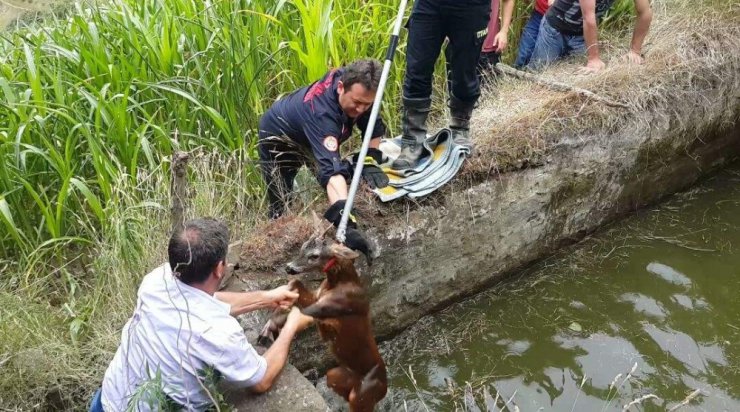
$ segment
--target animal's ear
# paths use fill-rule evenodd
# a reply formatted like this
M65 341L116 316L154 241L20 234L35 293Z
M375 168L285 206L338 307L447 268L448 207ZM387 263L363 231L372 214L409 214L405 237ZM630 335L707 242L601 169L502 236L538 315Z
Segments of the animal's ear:
M360 254L351 249L339 243L335 243L330 246L330 250L335 257L342 259L355 260Z
M323 235L324 229L323 223L321 218L319 218L315 211L312 211L312 222L314 230L313 236L315 237L319 237Z

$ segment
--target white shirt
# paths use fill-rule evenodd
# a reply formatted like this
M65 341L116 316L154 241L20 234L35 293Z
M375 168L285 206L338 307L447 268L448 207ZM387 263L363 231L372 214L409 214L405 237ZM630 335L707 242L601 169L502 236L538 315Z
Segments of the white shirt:
M230 315L230 305L220 301L206 293L183 283L173 276L169 264L166 263L145 276L139 289L136 308L133 315L123 328L120 345L104 377L102 388L102 404L106 412L124 411L129 405L129 400L144 383L146 387L152 386L158 373L161 377L162 388L169 397L190 411L200 411L211 405L211 401L198 376L208 365L218 371L225 380L238 387L247 387L255 385L263 379L266 369L266 360L258 354L248 342L238 321ZM157 408L156 404L148 405L146 401L140 401L134 409L144 411Z

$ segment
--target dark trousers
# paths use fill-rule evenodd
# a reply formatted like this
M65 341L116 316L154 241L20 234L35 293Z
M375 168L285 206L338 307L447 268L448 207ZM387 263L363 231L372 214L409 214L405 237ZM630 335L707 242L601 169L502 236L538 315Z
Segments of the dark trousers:
M295 144L291 144L285 137L260 137L258 145L258 151L260 159L260 168L267 188L268 204L268 218L274 219L282 215L285 211L285 206L290 197L293 190L294 180L300 168L307 162L305 156Z
M431 97L434 66L445 38L450 39L446 49L448 89L451 94L465 103L475 103L480 95L480 84L476 73L476 69L482 46L485 39L490 10L490 0L416 0L409 22L409 31L406 55L407 61L406 73L403 86L403 97L411 99L425 99Z

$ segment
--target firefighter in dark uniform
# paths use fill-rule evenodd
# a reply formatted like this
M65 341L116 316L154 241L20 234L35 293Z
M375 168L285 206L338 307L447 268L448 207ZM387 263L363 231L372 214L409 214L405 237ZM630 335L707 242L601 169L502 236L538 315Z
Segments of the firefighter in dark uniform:
M407 64L403 86L402 135L402 153L392 166L396 169L411 168L416 164L422 152L422 144L427 135L426 121L431 105L432 81L434 66L445 38L450 39L445 51L447 63L447 79L449 95L450 125L454 142L472 149L469 133L470 117L480 94L480 88L476 68L486 34L490 11L491 0L416 0L409 21L409 30L406 54Z
M258 149L263 177L267 186L270 218L276 218L284 213L286 200L293 188L293 181L300 167L308 163L309 157L313 157L317 166L317 180L326 189L330 205L324 216L337 227L348 195L348 182L354 169L354 162L340 159L339 146L349 139L355 125L364 134L368 125L370 112L380 80L382 65L377 60L363 59L342 68L331 70L315 83L297 90L277 101L260 119ZM376 165L381 162L382 154L378 149L380 139L385 133L386 127L379 117L375 125L368 155L364 160L363 178L372 187L385 187L388 183L387 175ZM368 254L367 244L356 228L356 224L352 218L348 224L345 245Z

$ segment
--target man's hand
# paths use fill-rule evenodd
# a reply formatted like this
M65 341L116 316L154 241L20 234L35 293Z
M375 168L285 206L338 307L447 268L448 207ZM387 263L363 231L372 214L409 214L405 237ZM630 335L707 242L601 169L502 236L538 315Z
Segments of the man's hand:
M306 315L301 312L299 308L293 307L290 312L286 321L286 325L290 324L291 326L295 328L296 332L302 331L308 327L314 322L314 318L310 316Z
M297 292L291 291L287 285L284 285L265 292L269 302L270 307L274 309L274 308L289 309L293 304L299 295Z
M638 53L634 51L630 50L623 58L627 63L637 65L642 65L644 62L644 58Z
M589 59L586 65L579 70L583 74L587 74L598 73L606 67L605 63L599 58L594 59Z
M326 211L323 216L326 220L330 222L338 229L342 216L343 210L346 204L346 200L338 200L329 207ZM348 227L357 227L356 221L353 215L350 212L350 216L348 220Z
M387 186L389 182L388 176L383 172L379 165L383 160L383 153L379 149L370 147L368 150L365 159L363 160L364 166L362 172L362 176L368 185L372 188L382 188ZM355 153L348 162L348 167L351 173L354 173L355 166L358 161L359 153Z
M495 47L495 51L499 53L500 53L505 50L508 44L508 40L507 33L506 33L502 31L498 31L500 32L496 34L494 38L493 47Z
M368 185L372 188L383 188L389 185L389 179L386 174L372 158L366 157L365 163L362 171L362 175Z
M345 234L345 238L344 245L353 250L358 251L364 254L366 258L368 265L372 265L373 256L372 255L372 251L369 244L367 240L361 232L355 228L347 227Z

